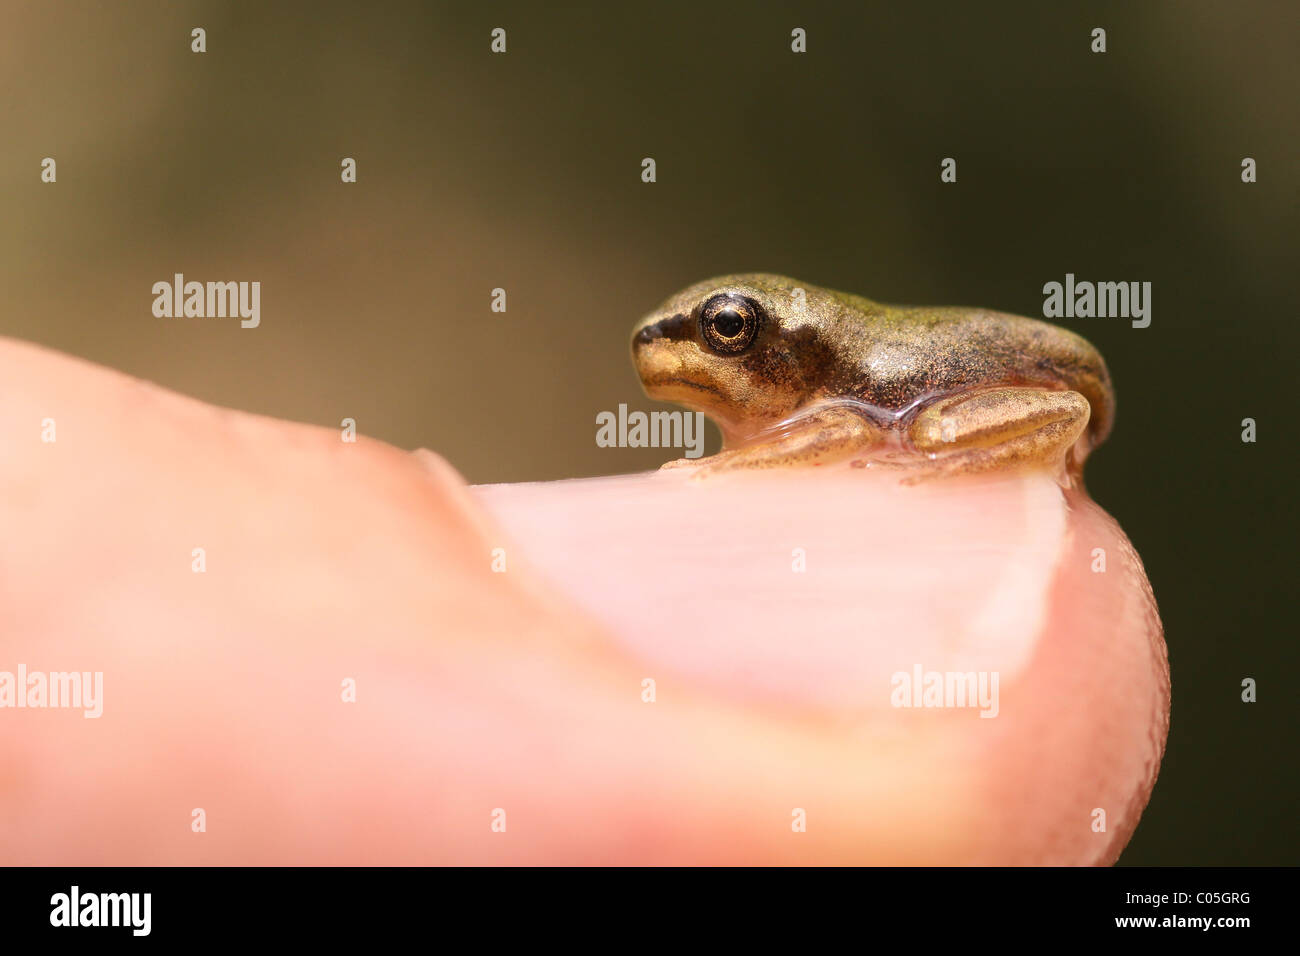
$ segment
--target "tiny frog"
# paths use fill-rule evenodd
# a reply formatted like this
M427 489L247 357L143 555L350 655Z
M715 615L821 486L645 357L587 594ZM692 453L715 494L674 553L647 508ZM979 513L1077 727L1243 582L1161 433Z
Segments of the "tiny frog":
M1115 401L1108 372L1100 354L1084 338L1044 322L976 308L891 306L776 275L743 273L702 282L680 291L637 325L632 336L633 359L647 395L704 412L718 423L724 437L724 451L705 459L672 461L664 467L695 467L702 476L729 469L827 464L848 459L857 467L872 463L916 469L909 482L936 475L1019 467L1051 467L1071 482L1079 480L1087 453L1108 435Z

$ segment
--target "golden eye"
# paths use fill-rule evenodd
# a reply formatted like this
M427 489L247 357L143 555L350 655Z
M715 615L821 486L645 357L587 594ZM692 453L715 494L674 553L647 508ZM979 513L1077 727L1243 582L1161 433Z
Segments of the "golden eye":
M718 294L705 301L699 312L699 329L705 344L713 351L721 355L737 355L746 350L754 341L758 333L762 316L761 309L752 301L736 294Z

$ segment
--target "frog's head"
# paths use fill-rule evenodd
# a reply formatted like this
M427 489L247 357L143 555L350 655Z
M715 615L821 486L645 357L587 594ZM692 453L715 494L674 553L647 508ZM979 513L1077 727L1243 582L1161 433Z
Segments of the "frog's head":
M848 306L837 294L782 276L746 273L700 282L671 297L635 327L632 338L632 357L647 395L704 412L714 419L727 437L741 437L787 418L831 383L838 370L839 352L829 331Z

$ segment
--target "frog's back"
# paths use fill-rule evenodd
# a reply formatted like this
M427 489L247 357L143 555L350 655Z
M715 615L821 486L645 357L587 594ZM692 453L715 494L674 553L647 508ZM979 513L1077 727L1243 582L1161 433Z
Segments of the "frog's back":
M855 296L854 310L864 317L853 334L859 338L853 391L866 403L898 412L923 403L927 398L979 387L998 385L1022 385L1076 390L1089 400L1092 412L1089 427L1094 445L1104 440L1112 425L1114 402L1109 374L1100 353L1081 336L1046 322L982 309L951 307L934 308L878 305Z

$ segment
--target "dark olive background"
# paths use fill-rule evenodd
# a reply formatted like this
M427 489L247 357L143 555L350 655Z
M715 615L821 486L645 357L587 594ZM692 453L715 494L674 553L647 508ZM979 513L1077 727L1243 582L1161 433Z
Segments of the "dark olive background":
M595 447L595 413L622 403L648 409L627 357L631 324L678 287L726 271L771 270L892 302L978 305L1039 316L1043 283L1064 278L1152 281L1152 326L1139 331L1120 319L1066 319L1107 357L1120 395L1115 434L1088 464L1092 495L1121 522L1146 562L1167 630L1175 693L1168 752L1152 802L1122 862L1168 864L1295 863L1297 855L1292 429L1296 407L1296 21L1294 4L1197 2L969 4L659 3L558 10L547 4L7 3L0 42L1 332L85 357L215 403L329 426L354 416L363 432L405 447L435 447L473 482L550 479L651 469L668 453ZM241 331L236 320L154 319L150 286L180 270L194 280L261 280L262 327ZM341 157L358 159L358 184L339 183ZM508 53L489 53L489 30L507 28ZM42 157L58 160L58 184L39 183ZM208 53L189 52L191 27L207 28ZM1240 703L1240 680L1259 680L1259 703ZM1089 52L1092 27L1108 30L1108 53ZM1240 182L1242 157L1258 160L1258 184ZM489 311L490 289L507 289L508 313ZM941 184L938 164L957 158L958 183ZM789 52L794 26L808 30L808 53ZM1258 420L1259 442L1241 443L1241 419ZM639 181L644 156L657 160L658 183Z

